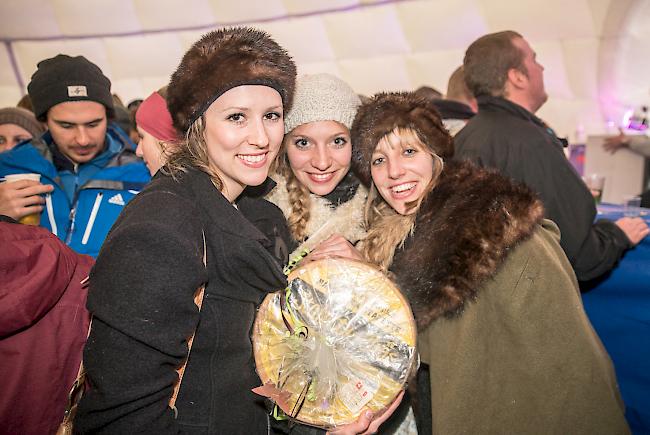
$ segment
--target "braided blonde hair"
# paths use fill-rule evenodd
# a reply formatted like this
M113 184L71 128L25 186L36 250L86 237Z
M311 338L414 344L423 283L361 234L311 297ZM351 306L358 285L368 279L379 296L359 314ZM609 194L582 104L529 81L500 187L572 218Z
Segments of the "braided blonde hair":
M395 250L402 247L408 236L412 235L415 229L415 220L421 204L425 197L434 189L438 182L444 166L443 160L430 147L426 146L415 131L398 127L380 139L380 143L383 139L392 147L402 147L407 144L431 155L433 159L433 171L432 178L419 199L405 205L411 212L405 215L400 214L391 207L380 195L374 183L372 183L366 204L365 215L365 224L368 230L367 237L360 244L359 249L367 260L379 266L382 270L387 271L392 263Z
M297 179L290 166L286 152L289 135L285 135L284 141L281 152L276 161L277 162L275 172L286 179L286 187L289 197L289 202L291 205L291 211L287 219L288 225L293 238L300 244L308 237L307 231L307 227L310 217L310 212L311 202L309 189L305 186Z

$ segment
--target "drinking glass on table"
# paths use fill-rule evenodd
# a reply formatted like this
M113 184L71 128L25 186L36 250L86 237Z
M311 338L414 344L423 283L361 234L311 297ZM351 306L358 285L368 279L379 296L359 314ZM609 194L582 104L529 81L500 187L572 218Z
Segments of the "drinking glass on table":
M629 217L636 217L640 216L640 211L641 197L637 195L625 196L624 209L624 216Z
M604 175L596 174L591 174L582 178L590 191L595 200L596 204L600 204L604 187L605 179Z

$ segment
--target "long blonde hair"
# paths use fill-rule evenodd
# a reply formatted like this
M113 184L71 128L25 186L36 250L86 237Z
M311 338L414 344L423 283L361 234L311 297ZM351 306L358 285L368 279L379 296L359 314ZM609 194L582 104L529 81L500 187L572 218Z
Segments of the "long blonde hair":
M207 143L205 139L205 115L201 115L197 120L192 123L187 131L184 139L179 141L177 148L170 154L167 162L160 170L176 179L182 174L193 168L197 169L209 175L217 189L223 192L224 184L217 171L211 166L207 148Z
M360 250L367 260L377 265L384 270L388 270L392 262L395 250L403 245L407 238L415 229L415 222L421 203L437 185L444 166L443 160L430 147L426 146L416 132L409 128L402 128L398 127L383 137L379 141L385 140L391 148L397 147L401 148L408 145L431 155L433 159L433 172L431 180L425 189L421 197L414 201L406 204L407 208L411 213L403 215L394 210L381 196L372 181L369 194L366 204L365 215L365 224L368 230L368 235L361 243ZM370 160L367 164L371 164Z

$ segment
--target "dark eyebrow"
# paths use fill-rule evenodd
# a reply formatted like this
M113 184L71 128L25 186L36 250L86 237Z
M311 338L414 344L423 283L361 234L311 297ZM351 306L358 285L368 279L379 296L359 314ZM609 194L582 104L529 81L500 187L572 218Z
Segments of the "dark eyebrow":
M237 110L243 112L248 112L252 110L250 107L231 106L223 109L222 112L225 112L231 110ZM265 112L272 111L276 111L281 109L284 107L281 105L277 105L272 107L267 108L264 110Z
M55 119L54 122L60 125L63 124L73 125L75 126L80 124L68 121ZM80 125L87 125L88 125L101 122L104 118L102 117L84 123Z

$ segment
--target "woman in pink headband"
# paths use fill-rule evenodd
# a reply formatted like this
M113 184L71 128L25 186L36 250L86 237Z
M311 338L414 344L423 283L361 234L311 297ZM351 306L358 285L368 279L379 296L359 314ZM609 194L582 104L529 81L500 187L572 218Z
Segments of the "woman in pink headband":
M137 131L140 138L136 150L136 154L143 159L152 176L166 163L168 157L175 147L178 139L178 134L172 124L172 119L167 107L165 96L166 96L166 87L162 87L159 91L153 93L141 103L136 113L136 119Z

